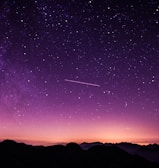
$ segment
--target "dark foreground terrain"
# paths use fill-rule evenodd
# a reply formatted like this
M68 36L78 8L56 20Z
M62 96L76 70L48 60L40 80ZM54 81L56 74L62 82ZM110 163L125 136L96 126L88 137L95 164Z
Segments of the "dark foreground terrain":
M57 145L45 147L41 146L33 146L15 142L10 140L6 140L0 143L0 168L28 168L34 167L57 168L61 168L65 167L74 168L79 167L83 168L87 167L108 168L136 168L140 167L145 168L159 168L159 163L153 162L133 153L131 148L129 148L127 144L110 145L92 144L94 145L86 144L81 144L80 146L74 143L70 143L64 146L62 145ZM131 151L131 153L121 148L125 148L128 150L128 147ZM143 149L146 150L148 149Z

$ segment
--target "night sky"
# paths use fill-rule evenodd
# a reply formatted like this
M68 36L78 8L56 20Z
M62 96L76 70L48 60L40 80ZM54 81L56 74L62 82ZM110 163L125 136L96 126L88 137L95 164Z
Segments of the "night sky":
M16 0L1 0L0 3L0 139L8 139L19 140L35 144L57 143L74 141L78 143L86 141L89 142L97 141L104 142L119 142L124 141L136 143L159 143L159 0L153 0L122 1L114 0Z

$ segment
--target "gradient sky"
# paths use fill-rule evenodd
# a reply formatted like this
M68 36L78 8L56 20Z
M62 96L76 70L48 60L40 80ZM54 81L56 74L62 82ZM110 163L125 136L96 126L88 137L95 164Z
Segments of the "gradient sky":
M159 143L159 1L155 0L120 1L114 0L34 0L27 1L22 0L1 0L0 3L0 139L13 139L38 144L69 142L72 141L79 143L85 141L118 142L125 141L137 143ZM71 80L99 85L97 86L68 81Z

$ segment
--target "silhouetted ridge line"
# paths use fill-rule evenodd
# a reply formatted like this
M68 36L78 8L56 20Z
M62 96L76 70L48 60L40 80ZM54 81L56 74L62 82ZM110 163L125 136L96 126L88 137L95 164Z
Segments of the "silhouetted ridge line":
M70 168L75 167L79 167L83 168L84 167L112 167L116 168L119 167L125 168L129 167L130 168L138 167L151 168L159 168L159 163L151 162L144 158L135 154L131 154L125 150L120 148L126 147L133 146L132 144L110 144L94 143L90 143L91 146L87 149L82 149L82 145L89 145L89 143L84 143L80 145L72 142L65 145L56 145L44 147L45 146L37 146L27 145L23 143L18 143L14 141L10 140L6 140L0 143L0 167L3 168L14 167L18 168L23 167L23 168L34 167L45 167L49 168L53 167L60 168L68 166ZM144 150L150 150L155 148L155 151L159 147L154 145L155 146L149 146L144 148ZM136 147L142 147L137 145Z

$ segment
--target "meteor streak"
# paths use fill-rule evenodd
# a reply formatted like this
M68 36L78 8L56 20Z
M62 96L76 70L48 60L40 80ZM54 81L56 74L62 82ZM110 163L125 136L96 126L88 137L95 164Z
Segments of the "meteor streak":
M74 83L86 85L98 87L100 87L100 85L96 84L89 83L85 82L79 81L74 80L64 79L64 81Z

